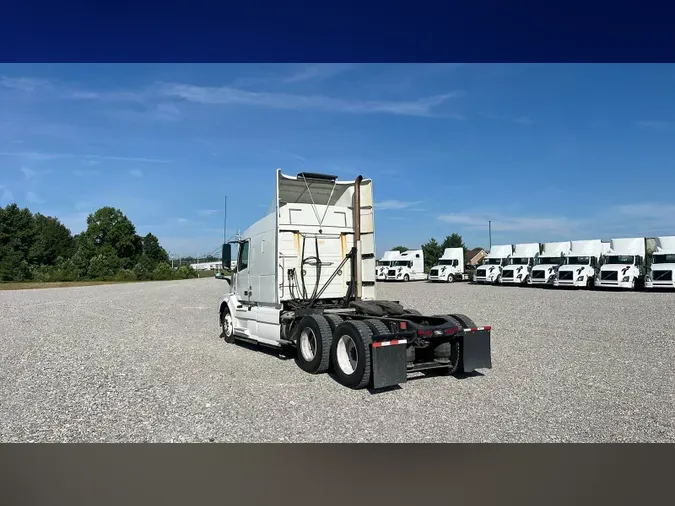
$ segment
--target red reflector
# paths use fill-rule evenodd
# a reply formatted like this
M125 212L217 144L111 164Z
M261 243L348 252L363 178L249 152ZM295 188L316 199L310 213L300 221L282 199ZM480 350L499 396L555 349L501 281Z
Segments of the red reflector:
M450 335L455 333L460 329L456 328L449 328L444 330L446 335Z
M484 330L489 331L491 331L491 326L486 326L485 325Z
M418 335L424 337L431 337L433 334L434 333L430 330L418 330Z
M406 330L407 328L407 322L403 321L401 322L400 322L399 326L401 330Z

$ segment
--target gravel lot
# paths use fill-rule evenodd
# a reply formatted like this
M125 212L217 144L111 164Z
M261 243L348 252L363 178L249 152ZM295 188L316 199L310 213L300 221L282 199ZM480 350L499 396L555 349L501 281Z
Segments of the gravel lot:
M479 325L493 325L493 368L484 375L465 379L421 376L398 389L376 394L344 388L327 375L313 376L303 372L291 361L242 345L229 345L219 338L215 306L227 283L213 279L0 292L0 441L5 442L182 442L349 442L675 442L675 377L673 373L675 322L675 293L592 292L453 284L378 284L378 296L396 300L424 312L454 312L467 314Z

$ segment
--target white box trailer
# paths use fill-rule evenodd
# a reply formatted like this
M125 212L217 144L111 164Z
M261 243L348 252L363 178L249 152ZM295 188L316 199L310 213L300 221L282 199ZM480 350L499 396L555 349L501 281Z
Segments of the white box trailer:
M383 255L381 259L377 261L376 266L376 280L381 281L386 280L388 268L391 266L393 260L397 259L400 255L400 252L397 250L387 250Z
M610 248L604 256L599 277L596 281L595 286L601 288L615 288L634 289L644 284L646 271L645 265L646 261L646 238L619 238L610 240Z
M593 240L577 240L571 242L571 249L569 253L565 255L564 262L559 268L554 285L560 287L593 288L600 271L601 260L603 255L603 244L609 246L609 243L604 243L599 239Z
M652 261L645 280L645 287L649 289L660 288L675 288L674 276L675 270L675 236L665 236L655 238L655 249L652 256Z
M401 253L397 258L393 259L391 265L387 270L386 281L401 281L405 282L412 281L417 281L426 279L426 275L424 271L424 254L422 249L417 250L409 250Z
M438 282L436 281L449 282L467 280L469 276L465 274L464 252L464 248L446 248L435 266L431 267L428 277L429 282Z
M503 268L501 278L501 284L517 284L522 285L530 283L530 274L541 252L541 243L525 243L515 245L513 256L509 258L507 266Z
M555 280L558 269L563 262L565 255L569 254L571 247L571 241L564 241L562 242L552 242L544 243L542 251L538 258L536 263L531 272L531 280L530 285L553 285Z
M476 270L474 277L474 282L481 283L499 283L503 267L507 265L509 259L513 253L513 245L494 245L491 249L488 255L484 258L483 262Z
M354 181L339 181L337 177L323 174L305 173L290 177L277 170L275 200L269 214L254 224L236 240L223 245L222 254L224 265L232 260L232 243L237 243L237 265L229 281L230 289L219 301L217 309L222 338L229 343L239 340L281 348L295 349L296 364L306 372L316 374L333 370L338 381L349 388L383 388L406 382L408 373L434 368L446 373L459 373L491 368L490 326L476 326L466 315L456 314L421 315L417 310L403 308L397 301L381 300L376 297L375 270L375 253L372 181L359 177Z

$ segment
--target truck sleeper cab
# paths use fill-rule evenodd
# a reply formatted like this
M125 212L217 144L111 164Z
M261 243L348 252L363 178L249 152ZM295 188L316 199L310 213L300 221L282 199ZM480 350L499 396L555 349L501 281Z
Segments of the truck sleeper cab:
M669 236L667 237L657 237L655 250L652 256L652 261L645 280L645 287L649 289L656 289L660 288L667 289L675 289L674 275L675 271L675 236Z
M524 257L514 257L509 259L507 264L502 271L501 284L528 284L530 281L530 270L534 265L535 259L531 257L530 258Z
M490 326L478 326L468 317L458 314L423 315L412 309L406 309L396 302L376 298L372 190L372 182L359 177L355 182L338 181L334 176L303 173L293 176L284 175L278 169L276 203L272 212L251 226L240 239L223 244L223 261L227 264L232 258L232 242L238 245L237 265L229 281L231 290L218 301L218 317L222 337L229 343L239 340L281 348L294 348L296 364L307 373L318 374L333 370L341 385L356 389L370 386L377 389L405 383L410 372L434 368L450 374L491 368Z
M601 288L620 288L632 290L641 287L645 282L645 276L646 238L622 238L610 240L610 248L606 255L600 268L600 274L594 286Z
M464 248L446 248L443 254L436 264L429 270L428 281L433 282L448 282L461 281L468 278L464 272Z
M401 281L405 282L422 280L427 278L424 272L424 259L422 250L409 250L401 253L397 258L393 260L387 271L386 281Z

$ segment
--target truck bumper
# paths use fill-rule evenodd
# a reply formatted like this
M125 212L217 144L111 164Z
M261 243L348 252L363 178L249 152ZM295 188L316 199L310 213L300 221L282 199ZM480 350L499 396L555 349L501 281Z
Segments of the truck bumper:
M650 289L675 289L675 281L645 281L645 288Z
M582 281L570 280L559 280L554 283L554 286L559 287L566 287L585 288L586 286L586 280Z
M381 389L405 383L409 373L427 369L447 367L441 364L431 363L413 363L412 367L408 367L407 356L407 349L415 335L414 331L394 335L380 336L374 336L371 350L372 385L374 389ZM462 334L455 338L459 340L461 353L458 372L470 373L480 369L492 369L490 326L471 329L463 329Z
M504 284L519 285L523 285L528 283L527 280L520 279L514 278L501 278L501 283Z
M614 288L631 289L632 287L630 282L605 281L596 280L595 287L600 288Z

